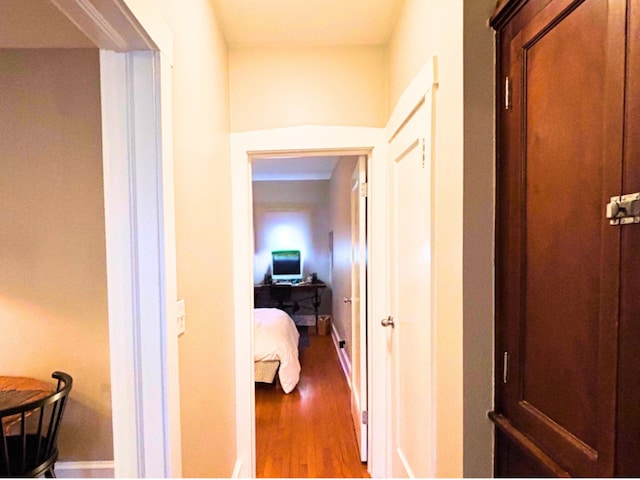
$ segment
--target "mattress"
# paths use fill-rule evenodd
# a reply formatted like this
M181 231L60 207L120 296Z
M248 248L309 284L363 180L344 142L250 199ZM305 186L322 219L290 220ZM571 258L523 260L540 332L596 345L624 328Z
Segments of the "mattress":
M299 332L290 316L284 311L273 308L256 308L254 312L254 362L279 361L278 378L284 393L289 393L295 389L300 377L300 366L298 355Z

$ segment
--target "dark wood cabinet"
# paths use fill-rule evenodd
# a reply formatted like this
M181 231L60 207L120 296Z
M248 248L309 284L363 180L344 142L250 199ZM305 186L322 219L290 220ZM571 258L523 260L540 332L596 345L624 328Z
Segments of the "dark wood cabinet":
M640 0L511 0L503 3L491 20L497 39L497 92L496 307L496 410L490 414L496 425L496 476L640 476L640 290L640 224L611 225L604 213L611 197L640 192Z

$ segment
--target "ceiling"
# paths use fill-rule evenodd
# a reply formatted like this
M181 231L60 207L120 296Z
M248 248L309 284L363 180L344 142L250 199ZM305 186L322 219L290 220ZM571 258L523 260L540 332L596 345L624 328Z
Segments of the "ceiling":
M267 158L255 159L252 163L252 181L314 180L326 180L330 179L333 171L340 157L334 156L307 156L303 157Z
M223 32L231 48L265 46L328 46L351 45L375 45L387 43L403 0L211 0L214 6Z
M378 45L387 43L403 0L210 0L214 7L223 32L231 48L266 46L328 46L351 45ZM0 0L0 48L95 48L94 44L54 6L50 0Z

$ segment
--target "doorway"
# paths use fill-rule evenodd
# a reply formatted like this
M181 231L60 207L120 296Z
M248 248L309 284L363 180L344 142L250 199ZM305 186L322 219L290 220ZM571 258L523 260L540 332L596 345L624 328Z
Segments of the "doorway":
M59 470L88 473L115 471L116 476L163 476L180 474L180 436L175 434L179 416L176 400L178 383L174 367L177 363L177 342L172 342L170 321L167 333L163 328L172 311L165 303L166 298L175 298L170 280L174 277L164 252L171 252L173 238L167 229L163 236L156 233L171 219L172 211L159 199L173 188L165 173L172 170L171 159L159 148L161 135L165 145L170 137L170 124L167 120L168 111L160 112L158 97L162 88L163 99L169 99L170 84L168 80L170 59L165 54L161 67L159 49L170 52L167 32L156 33L152 41L133 15L123 15L121 1L111 0L93 5L89 12L81 0L65 2L8 2L1 9L11 27L2 32L2 46L7 49L62 55L69 59L75 50L84 49L93 59L85 57L77 67L82 70L99 65L80 88L94 88L98 82L98 113L83 117L76 115L63 136L51 133L64 131L62 118L71 118L71 105L78 99L36 102L32 105L64 105L53 122L55 128L46 128L38 144L58 136L73 151L52 155L51 147L45 148L48 168L80 155L85 161L78 164L84 170L87 158L97 158L78 149L77 145L102 145L103 168L94 171L89 181L77 183L83 198L70 204L85 205L89 195L94 206L99 203L94 194L104 191L103 226L92 226L76 237L91 236L93 248L87 249L84 239L74 245L68 235L75 217L68 215L53 230L61 239L56 243L61 250L75 249L75 277L91 270L105 270L95 253L100 230L106 235L106 253L108 317L108 343L103 335L91 335L99 344L93 351L104 350L106 343L117 344L122 348L106 350L108 368L97 367L111 374L104 382L89 370L82 368L99 388L81 397L92 399L93 405L87 409L105 411L99 404L111 405L113 444L96 457L109 458L108 450L112 450L113 461L60 462ZM86 305L95 310L88 315L93 318L101 289L92 274L92 281L66 290L73 293L73 305L66 310L87 316ZM145 222L144 230L149 236L137 235L133 212L140 213ZM94 252L92 268L77 258L88 251ZM142 283L151 288L144 292L131 280L135 275L147 277ZM50 252L39 257L48 262L59 262L65 258ZM135 187L128 179L132 170L144 171ZM41 91L48 92L53 84L73 86L56 74L56 80ZM76 215L75 231L85 221L97 216ZM78 290L90 291L88 302L80 302ZM99 135L87 134L100 118ZM58 68L62 62L44 62L44 68ZM80 139L72 139L68 132L82 129ZM146 263L133 252L149 253ZM155 169L165 160L164 177ZM73 358L65 361L70 368L78 368ZM62 177L57 174L45 179L46 184ZM78 111L86 113L91 106L84 103ZM63 173L64 183L69 183L70 170ZM130 148L133 136L137 139L137 149ZM58 270L58 277L69 280L69 276ZM133 312L146 312L144 320ZM130 195L143 190L150 195ZM55 227L53 219L47 218L49 227ZM76 77L79 70L68 68ZM143 390L141 370L145 370ZM30 247L45 243L31 242ZM68 313L62 323L68 324ZM158 391L168 394L166 399Z
M383 129L363 127L334 127L305 126L271 130L235 133L231 137L231 152L233 175L234 259L234 305L236 320L236 395L238 407L237 428L238 454L241 462L240 475L255 476L255 398L252 355L253 343L253 331L246 319L251 317L252 304L245 300L253 296L253 286L247 280L253 277L253 237L252 230L253 214L251 200L252 159L263 157L308 155L312 152L320 152L324 155L369 155L368 172L370 180L368 206L370 223L384 224L385 211L384 202L386 191L384 172L385 145ZM367 350L369 397L373 402L384 402L384 381L375 377L374 370L380 376L384 376L384 335L377 329L369 330ZM372 476L383 476L385 471L384 441L386 433L385 416L381 415L379 420L370 421L368 434L369 446L369 457L368 470ZM383 315L387 308L383 275L375 276L367 276L368 291L367 310L369 319ZM384 270L385 237L380 230L368 236L368 270ZM384 412L383 407L379 404L377 412ZM374 437L379 439L375 444L370 441ZM376 407L370 404L371 411Z
M324 476L347 472L347 476L368 475L361 461L366 461L367 445L366 424L362 424L366 407L366 353L366 194L364 189L366 180L366 155L324 155L320 152L294 156L259 156L252 160L252 192L254 253L252 284L261 286L254 288L254 307L279 307L288 313L300 332L300 361L302 370L299 388L286 395L279 386L256 384L257 450L258 475L267 471L281 475L294 472L294 477L318 474ZM264 450L264 438L273 436L274 408L287 410L280 415L278 430L288 429L282 444L292 435L298 437L283 460L272 448ZM277 264L271 262L272 251L300 251L300 266L296 277L282 279ZM323 404L314 409L318 423L314 423L301 406L304 397L319 398L329 391L333 392L324 400L338 416L330 415ZM318 470L312 453L300 455L311 458L298 462L293 460L301 442L304 450L331 458L332 470ZM270 291L288 287L282 283L293 283L289 303L277 305L268 295ZM260 334L254 338L262 356L264 350L261 319ZM322 285L319 296L307 291L313 285ZM324 433L319 432L331 422L335 427ZM281 386L290 389L288 377ZM315 432L304 436L299 431ZM272 278L279 284L269 286ZM355 424L349 427L351 417ZM269 458L262 457L267 450Z

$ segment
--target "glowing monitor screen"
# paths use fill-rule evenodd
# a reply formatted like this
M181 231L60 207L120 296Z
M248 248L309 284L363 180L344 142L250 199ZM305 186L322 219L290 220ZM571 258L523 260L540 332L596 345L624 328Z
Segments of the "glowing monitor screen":
M272 251L272 276L274 280L293 279L298 279L302 278L302 265L300 251L298 250L288 250L284 251Z

